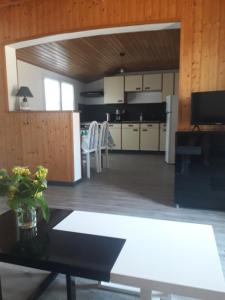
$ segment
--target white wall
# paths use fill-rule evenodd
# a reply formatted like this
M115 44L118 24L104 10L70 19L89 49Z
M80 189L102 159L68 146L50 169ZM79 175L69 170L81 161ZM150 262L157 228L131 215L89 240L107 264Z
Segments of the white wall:
M74 89L75 109L77 109L80 96L80 93L83 88L83 83L68 77L61 75L39 67L33 65L19 60L17 60L18 78L18 86L28 86L30 89L34 97L32 98L28 98L29 103L31 110L36 111L41 111L45 110L44 83L44 78L47 77L70 83L74 85Z
M15 97L18 88L17 69L16 52L17 51L13 48L7 46L5 47L6 65L7 81L8 101L8 105L9 111L13 111L17 109L18 105L17 101L16 96Z

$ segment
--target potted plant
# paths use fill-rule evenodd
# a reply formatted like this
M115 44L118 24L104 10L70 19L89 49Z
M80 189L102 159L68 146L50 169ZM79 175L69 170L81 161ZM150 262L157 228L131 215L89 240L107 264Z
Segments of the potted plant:
M7 203L10 208L15 211L17 218L18 226L23 229L29 229L36 226L36 208L40 207L44 220L48 221L49 217L49 211L48 206L43 193L47 188L47 181L46 179L48 171L47 169L41 166L38 166L35 173L32 175L28 167L19 167L17 166L12 169L11 175L4 169L0 169L0 196L7 196Z

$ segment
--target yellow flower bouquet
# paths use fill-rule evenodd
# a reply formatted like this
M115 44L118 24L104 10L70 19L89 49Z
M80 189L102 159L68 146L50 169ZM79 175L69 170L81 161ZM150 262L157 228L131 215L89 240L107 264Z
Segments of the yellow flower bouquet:
M36 225L36 208L40 207L43 217L47 222L49 218L49 211L47 203L43 193L47 188L47 179L48 170L42 166L38 166L36 172L32 175L29 169L30 168L17 166L12 169L11 175L8 174L7 170L3 169L0 169L0 196L6 196L8 200L7 201L9 207L17 213L18 223L21 228L30 228Z

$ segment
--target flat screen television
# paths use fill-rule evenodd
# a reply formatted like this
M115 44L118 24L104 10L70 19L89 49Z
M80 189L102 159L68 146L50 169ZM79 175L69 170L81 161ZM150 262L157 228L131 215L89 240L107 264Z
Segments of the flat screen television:
M196 92L192 93L191 100L191 124L194 125L206 125L225 124L225 91L210 91L208 92Z

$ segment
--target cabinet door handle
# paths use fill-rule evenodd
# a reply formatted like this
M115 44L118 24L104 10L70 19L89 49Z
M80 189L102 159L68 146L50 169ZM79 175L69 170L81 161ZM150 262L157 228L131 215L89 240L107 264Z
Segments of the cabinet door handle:
M147 86L146 85L145 90L149 90L150 88L151 87Z
M142 129L142 132L147 132L149 130L145 129Z
M149 127L150 127L154 126L151 124L146 125Z
M118 100L117 102L122 102L122 100Z
M133 129L133 131L138 131L138 129Z
M133 127L135 125L131 124L128 124L129 127Z
M136 87L136 90L141 90L141 88L140 87Z

